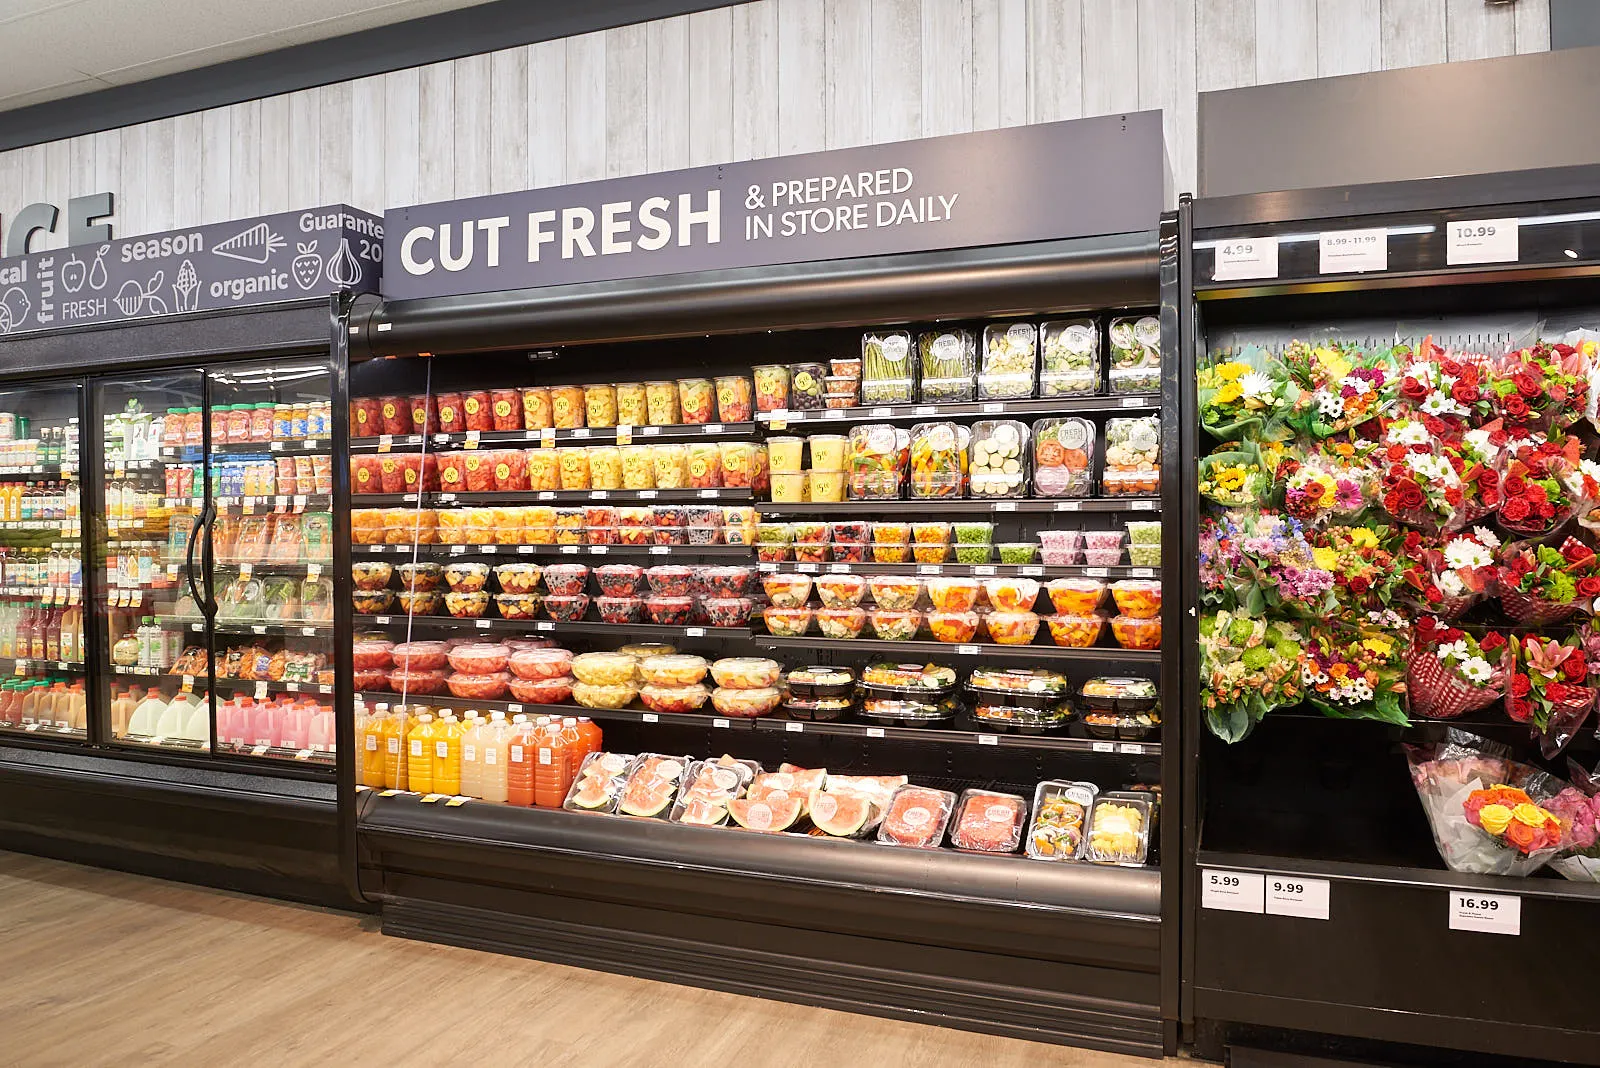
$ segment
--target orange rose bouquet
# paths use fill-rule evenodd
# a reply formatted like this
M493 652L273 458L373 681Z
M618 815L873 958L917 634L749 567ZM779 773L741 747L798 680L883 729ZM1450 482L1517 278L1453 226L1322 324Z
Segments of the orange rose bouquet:
M1527 877L1557 856L1566 840L1568 823L1545 805L1566 785L1543 771L1511 759L1507 747L1456 729L1449 729L1443 741L1429 745L1406 747L1412 777L1442 859L1452 871Z

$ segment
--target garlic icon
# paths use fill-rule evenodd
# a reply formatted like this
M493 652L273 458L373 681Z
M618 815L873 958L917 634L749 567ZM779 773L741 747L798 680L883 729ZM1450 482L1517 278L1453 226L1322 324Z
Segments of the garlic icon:
M344 238L341 242L338 252L329 259L325 274L329 281L340 287L352 287L360 282L363 274L361 267L351 251L348 239Z

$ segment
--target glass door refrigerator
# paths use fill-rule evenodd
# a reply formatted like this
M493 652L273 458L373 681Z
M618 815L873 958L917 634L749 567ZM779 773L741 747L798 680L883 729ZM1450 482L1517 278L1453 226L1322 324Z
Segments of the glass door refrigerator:
M103 591L92 620L103 651L99 694L109 711L109 741L121 746L210 752L220 757L332 766L334 758L332 372L328 359L285 357L92 382L92 403L101 423L103 519L94 529L94 560L104 568Z

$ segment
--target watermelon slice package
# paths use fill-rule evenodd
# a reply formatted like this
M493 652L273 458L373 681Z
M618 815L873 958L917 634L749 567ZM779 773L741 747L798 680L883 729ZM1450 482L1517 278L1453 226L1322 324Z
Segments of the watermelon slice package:
M627 772L635 758L631 755L615 753L595 752L586 756L563 804L564 808L573 811L608 813L614 811L618 799L627 783Z
M729 820L729 803L740 798L749 782L762 771L761 766L753 761L739 760L725 754L721 759L694 761L685 772L669 818L674 822L704 826L722 826Z
M675 799L686 768L692 762L690 757L650 753L636 755L626 774L626 782L618 796L617 813L624 815L646 818L666 819Z

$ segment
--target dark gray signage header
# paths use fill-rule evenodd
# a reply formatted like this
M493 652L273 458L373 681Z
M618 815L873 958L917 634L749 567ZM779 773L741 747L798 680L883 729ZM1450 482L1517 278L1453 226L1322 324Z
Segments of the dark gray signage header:
M0 337L129 319L266 304L326 294L342 288L376 293L383 255L384 225L379 217L342 204L136 237L0 260Z
M400 299L516 289L642 276L1154 230L1164 205L1166 172L1160 112L1152 111L1027 126L706 167L402 208L386 212L384 297Z

